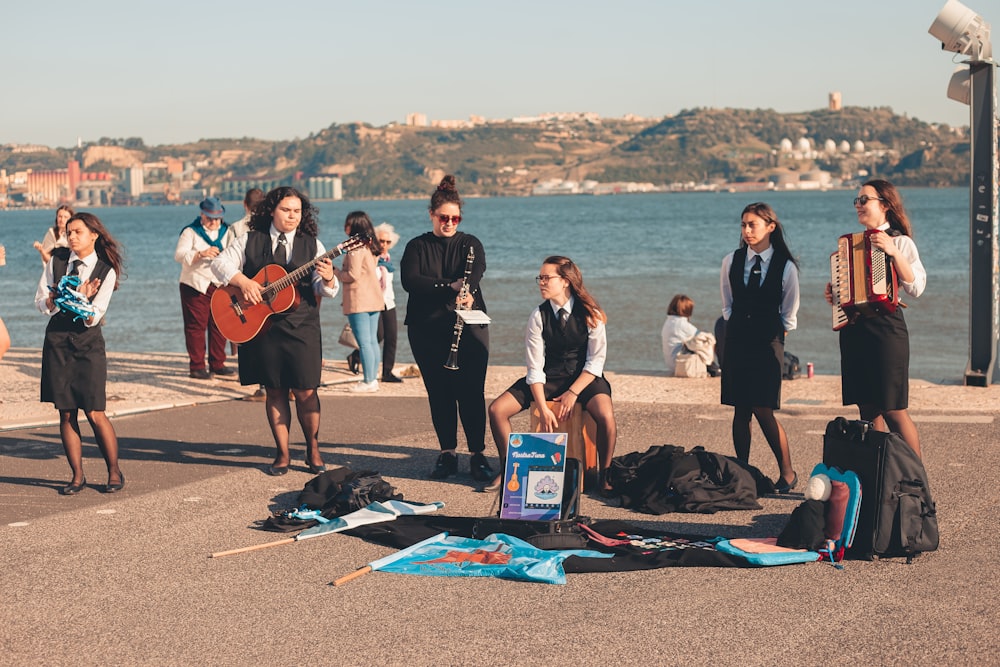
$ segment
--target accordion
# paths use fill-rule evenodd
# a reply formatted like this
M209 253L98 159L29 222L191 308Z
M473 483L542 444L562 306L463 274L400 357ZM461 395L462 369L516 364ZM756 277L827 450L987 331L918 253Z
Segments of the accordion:
M860 317L871 317L894 313L899 305L898 282L895 270L884 251L871 245L871 237L877 230L866 231L839 237L837 251L831 254L831 280L833 303L832 327L836 332Z

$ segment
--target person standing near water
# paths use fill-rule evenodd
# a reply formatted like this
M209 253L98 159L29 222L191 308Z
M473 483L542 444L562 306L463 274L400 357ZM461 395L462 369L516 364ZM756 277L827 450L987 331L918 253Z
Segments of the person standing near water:
M779 493L787 493L797 486L797 475L792 467L787 435L774 414L780 403L785 334L796 328L799 293L797 265L785 241L783 228L772 208L764 203L754 203L745 207L741 215L741 236L739 248L723 259L720 279L724 316L726 320L724 354L721 388L722 404L733 406L732 435L737 459L749 463L751 439L751 418L756 419L779 466L779 476L774 486Z
M40 278L35 295L36 308L49 317L42 350L41 401L53 403L59 412L61 441L72 472L71 482L59 490L62 495L76 495L87 485L83 468L81 431L78 422L78 410L83 410L106 464L108 475L105 493L116 493L125 487L125 477L119 466L117 437L113 426L105 413L106 405L107 361L102 326L113 293L117 288L123 265L120 246L94 214L82 212L72 216L66 224L68 247L55 249ZM61 307L56 300L61 280L69 276L79 283L75 287L78 310Z
M858 318L838 331L841 356L842 399L844 405L857 404L861 420L873 421L877 430L898 432L919 457L921 453L918 431L907 411L908 405L909 336L902 308L898 308L892 314ZM864 183L853 202L858 222L868 230L880 230L871 239L872 245L884 251L897 274L900 288L914 298L919 297L926 285L926 273L912 236L912 227L897 188L888 181L877 179ZM832 304L832 284L826 285L826 300Z
M464 327L458 350L458 370L443 367L448 360L456 323L456 308L460 305L486 311L480 282L486 270L485 253L481 242L474 236L457 231L462 219L462 201L457 190L454 176L446 175L433 194L428 208L433 230L408 241L400 264L402 285L409 295L405 322L411 349L425 385L433 424L441 450L430 478L444 479L458 472L457 443L458 419L460 415L471 457L470 471L475 481L491 481L495 474L485 456L486 410L484 392L489 353L489 333L487 325L468 325Z

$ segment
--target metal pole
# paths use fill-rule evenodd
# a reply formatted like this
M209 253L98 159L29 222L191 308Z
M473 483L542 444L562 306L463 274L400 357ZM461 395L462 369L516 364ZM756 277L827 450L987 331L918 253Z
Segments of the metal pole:
M998 338L1000 331L1000 309L997 304L1000 293L998 280L1000 249L998 245L998 150L996 83L996 67L994 61L970 61L971 111L970 146L971 152L970 195L970 325L969 329L970 351L969 364L965 373L965 385L985 387L998 380L1000 369L997 364Z

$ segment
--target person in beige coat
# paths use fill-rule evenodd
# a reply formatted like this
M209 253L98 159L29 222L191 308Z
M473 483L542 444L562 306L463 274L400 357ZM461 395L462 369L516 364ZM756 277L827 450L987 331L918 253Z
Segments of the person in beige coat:
M379 278L378 259L381 249L375 241L375 233L369 216L364 211L356 211L348 214L345 223L345 233L350 236L358 236L368 240L365 246L346 255L337 275L342 285L343 309L358 344L363 374L363 380L350 389L356 392L375 392L379 390L378 373L381 355L377 337L379 317L385 307L383 288Z

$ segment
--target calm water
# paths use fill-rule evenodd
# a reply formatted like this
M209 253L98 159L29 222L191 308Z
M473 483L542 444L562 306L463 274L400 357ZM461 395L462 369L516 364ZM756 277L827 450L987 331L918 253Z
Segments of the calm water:
M823 373L839 373L838 337L830 329L830 309L822 295L829 278L829 255L835 248L837 235L860 230L851 204L854 191L731 194L668 194L480 199L467 200L461 229L478 236L486 247L488 268L483 288L491 318L491 361L498 364L523 365L523 330L530 310L541 301L533 279L547 254L566 254L581 266L587 285L609 314L609 370L658 370L662 365L659 335L668 301L675 293L686 293L695 300L694 325L709 329L720 312L719 269L722 257L739 243L739 213L747 203L763 198L775 208L786 229L790 247L800 261L802 296L798 329L789 336L785 348ZM915 239L929 275L927 289L920 299L909 299L906 315L911 334L911 376L932 380L960 381L968 361L968 195L965 189L906 189L903 195L915 229ZM94 211L126 247L127 277L112 302L105 333L110 350L184 352L178 289L179 268L172 256L178 233L196 214L196 207L103 208ZM16 347L40 347L46 318L33 309L33 297L42 266L31 241L42 238L53 217L53 211L0 211L0 241L7 246L7 266L0 268L1 312ZM408 239L430 229L425 201L321 202L320 237L328 248L342 239L341 227L348 211L363 209L377 222L390 221L404 238L393 254L397 262ZM335 342L345 319L337 302L323 307L324 357L341 359L347 351ZM406 293L396 283L400 320L405 313ZM401 327L400 362L412 359ZM230 221L243 215L240 204L227 205Z

